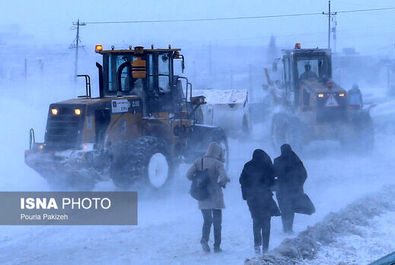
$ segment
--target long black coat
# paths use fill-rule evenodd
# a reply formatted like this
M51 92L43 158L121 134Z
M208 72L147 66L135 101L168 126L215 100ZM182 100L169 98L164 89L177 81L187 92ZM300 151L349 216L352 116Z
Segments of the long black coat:
M276 216L280 215L278 207L272 197L273 195L271 188L274 183L274 171L271 159L263 150L258 149L253 152L253 159L245 164L239 180L241 187L243 199L247 201L251 214L252 218L257 218L265 216Z
M277 197L281 211L292 211L292 206L294 202L304 194L303 187L305 181L307 177L307 173L305 168L302 162L296 154L292 150L290 146L285 143L281 148L281 155L274 160L274 173L277 178L276 184L277 188Z

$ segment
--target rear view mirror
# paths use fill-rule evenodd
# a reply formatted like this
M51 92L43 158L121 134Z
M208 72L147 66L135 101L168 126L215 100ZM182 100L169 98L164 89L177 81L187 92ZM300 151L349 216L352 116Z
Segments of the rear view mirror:
M137 57L137 59L132 62L132 77L135 79L142 79L146 78L146 61L141 59L141 57Z
M176 59L181 59L181 67L182 73L184 73L185 67L185 63L184 56L177 51L177 52L174 53L173 58Z
M277 67L279 60L280 62L280 58L275 58L273 62L272 69L273 72L277 72L278 68L278 65Z
M278 62L274 61L272 66L272 70L273 72L277 72L278 68L277 70L277 63Z

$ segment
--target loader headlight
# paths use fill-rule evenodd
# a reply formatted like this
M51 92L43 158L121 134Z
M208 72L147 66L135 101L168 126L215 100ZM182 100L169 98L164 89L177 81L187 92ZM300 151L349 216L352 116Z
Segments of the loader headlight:
M323 93L319 93L318 96L319 98L323 98L324 96L324 94Z
M41 144L37 147L41 150L45 149L44 148L44 145L42 144Z
M54 108L51 109L51 114L53 115L57 115L58 113L58 109Z
M341 97L344 97L346 95L343 93L339 93L340 98Z
M87 152L88 151L93 151L94 149L94 144L92 143L83 143L81 146L82 150Z
M75 109L74 110L74 114L79 116L80 114L81 116L81 109L77 108Z

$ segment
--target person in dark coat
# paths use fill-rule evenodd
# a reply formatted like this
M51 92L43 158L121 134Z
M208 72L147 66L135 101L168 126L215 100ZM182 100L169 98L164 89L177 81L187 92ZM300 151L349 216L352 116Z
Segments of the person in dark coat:
M348 92L348 98L350 107L355 107L353 108L361 109L363 106L363 99L361 91L359 88L360 87L356 84L354 84L350 90Z
M264 253L268 250L270 234L270 226L271 216L276 216L280 215L279 209L272 197L273 195L271 189L274 183L274 171L271 159L262 149L256 149L253 153L253 158L245 164L239 180L241 187L243 200L246 200L253 220L254 247L257 254L260 254L260 245Z
M276 184L277 188L276 197L280 207L283 226L283 231L286 233L293 233L294 207L294 203L300 196L304 194L303 187L305 181L307 177L307 172L301 160L294 152L289 144L283 144L281 147L281 155L274 160L274 169L277 183Z
M311 70L311 66L308 62L304 67L305 67L305 72L301 74L300 79L302 80L306 80L317 79L318 77L316 73L312 71Z

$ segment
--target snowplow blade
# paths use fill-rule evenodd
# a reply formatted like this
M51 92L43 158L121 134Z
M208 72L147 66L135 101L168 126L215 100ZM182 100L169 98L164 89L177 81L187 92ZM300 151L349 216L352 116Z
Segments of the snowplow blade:
M76 187L92 188L99 180L104 180L102 168L101 167L106 163L99 163L98 159L90 152L69 151L57 152L47 152L28 150L25 153L25 163L48 181L51 186L57 187L78 188Z

